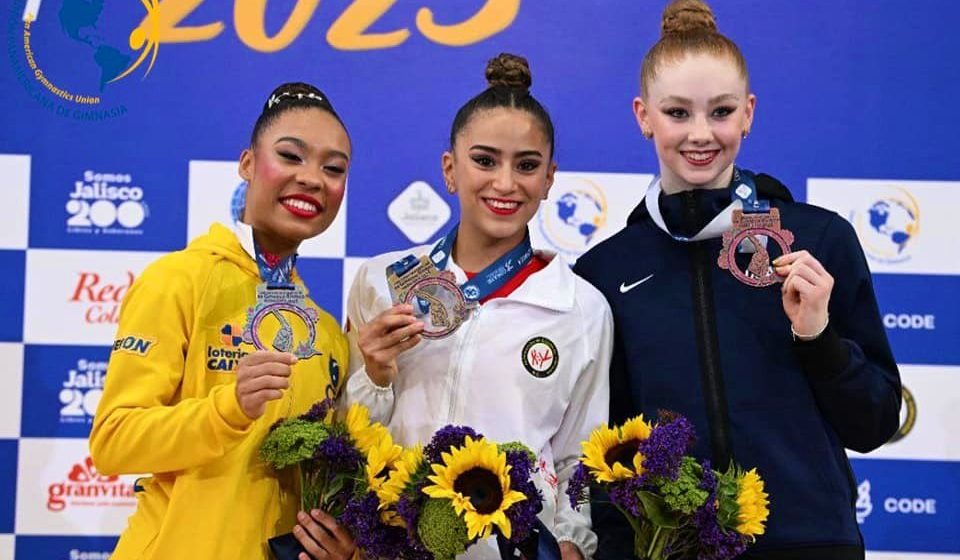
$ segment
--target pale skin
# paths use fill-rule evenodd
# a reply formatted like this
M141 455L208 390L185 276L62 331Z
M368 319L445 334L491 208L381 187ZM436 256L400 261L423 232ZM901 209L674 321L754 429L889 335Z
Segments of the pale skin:
M660 165L662 189L668 194L697 189L725 189L732 179L734 162L742 140L750 132L757 98L750 93L746 79L732 59L709 54L691 54L678 61L665 62L658 66L655 78L645 85L645 91L633 101L634 114L644 136L653 140ZM773 262L775 272L782 278L782 298L783 308L795 332L802 338L811 338L821 333L828 320L828 304L834 282L833 278L816 258L804 250L784 255Z
M441 166L448 191L457 194L462 213L454 249L454 261L465 270L473 272L481 271L523 240L528 222L533 218L553 183L557 165L552 160L551 147L537 120L526 112L514 109L498 108L476 113L460 133L453 148L442 155ZM358 328L358 345L363 356L367 374L376 385L389 386L398 374L396 357L420 343L424 324L416 318L411 305L396 305ZM583 560L579 547L570 542L564 541L559 544L563 560ZM493 208L508 208L498 213Z
M253 227L255 240L265 250L281 257L292 255L302 242L324 232L335 218L343 199L351 149L349 139L341 124L329 113L315 108L287 110L262 131L255 146L243 151L239 164L239 173L249 184L243 221ZM235 395L243 413L253 421L263 416L269 402L281 399L289 388L292 368L298 359L292 354L269 351L256 351L243 357L238 364ZM317 559L350 559L356 547L351 536L328 515L315 509L310 515L300 511L293 533L304 548Z

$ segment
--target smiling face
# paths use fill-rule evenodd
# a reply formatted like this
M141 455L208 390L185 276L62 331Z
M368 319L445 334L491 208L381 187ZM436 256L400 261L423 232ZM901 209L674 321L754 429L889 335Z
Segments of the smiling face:
M748 90L746 79L731 59L708 54L687 55L677 62L664 63L659 67L655 78L646 85L646 96L634 99L634 113L644 134L653 138L659 162L663 189L668 193L700 188L725 188L732 178L734 161L739 151L742 138L751 127L756 99Z
M446 182L455 188L460 202L461 218L458 241L463 240L474 246L497 246L506 251L520 243L525 236L527 223L532 219L553 182L556 164L550 160L551 146L540 124L534 116L525 111L511 108L493 108L476 113L458 135L453 150L443 155L442 164Z
M282 113L261 133L254 147L244 151L240 160L240 176L249 183L243 221L252 226L259 244L269 252L283 255L293 253L300 243L325 231L335 219L343 199L351 151L350 142L345 130L335 117L318 108L296 108Z

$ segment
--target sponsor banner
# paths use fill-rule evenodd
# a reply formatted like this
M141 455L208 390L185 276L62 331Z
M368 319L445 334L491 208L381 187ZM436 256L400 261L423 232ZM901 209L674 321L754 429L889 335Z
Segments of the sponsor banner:
M89 537L67 536L16 536L17 559L30 559L59 560L108 560L118 541L118 537Z
M572 263L590 248L623 228L630 213L639 203L652 179L653 175L580 172L558 172L547 200L542 203L537 215L530 223L531 239L534 247L556 251Z
M348 306L349 292L357 274L360 268L367 259L359 258L346 258L343 262L343 269L342 316L341 321L345 326L348 316Z
M341 259L297 258L296 269L309 289L309 295L315 303L339 321L341 316L343 264Z
M15 542L15 537L11 534L0 535L0 558L14 560Z
M0 439L0 533L14 533L15 507L17 491L17 481L18 441L10 439ZM1 555L0 558L9 558Z
M30 177L31 157L27 155L20 155L0 154L0 191L4 196L4 218L0 223L0 248L7 249L23 249L27 248L30 187Z
M960 274L960 245L954 242L956 223L956 208L960 207L960 182L810 178L807 183L807 202L833 210L849 221L857 232L872 271L880 273L941 274Z
M390 220L413 244L418 245L428 242L444 229L452 213L449 205L426 181L414 181L390 202L387 213Z
M30 405L23 410L22 433L23 437L88 437L104 385L111 347L27 345L24 350L24 377L27 381L24 385L23 400Z
M30 343L110 345L114 342L121 302L136 278L147 265L162 255L157 253L109 252L65 250L31 250L27 252L24 341Z
M15 438L20 436L21 428L21 408L23 385L23 367L24 363L23 346L20 344L0 343L0 383L4 387L0 394L0 438Z
M0 277L0 294L4 295L0 299L0 340L19 342L23 339L24 296L25 250L0 250L0 269L3 273Z
M22 438L20 442L19 464L17 480L17 510L16 533L21 534L50 535L119 535L125 526L126 520L135 510L134 483L136 476L108 476L98 473L90 458L87 441L82 439L42 439Z
M960 533L956 529L960 524L960 466L960 462L869 460L852 460L858 483L856 505L857 517L867 548L874 550L951 553L960 553Z
M960 461L960 432L956 429L960 404L960 367L900 365L903 394L900 418L901 422L899 430L888 443L866 455L848 451L850 458L873 459L946 460Z
M957 296L960 291L960 276L952 276L875 274L874 286L884 325L896 359L900 363L923 364L960 364L960 345L955 343L960 332L960 300Z
M40 248L89 248L117 250L165 251L178 249L184 245L183 182L175 166L162 165L135 155L135 160L128 158L96 161L67 151L53 160L34 160L31 196L34 202L30 209L30 246ZM40 199L45 204L35 204Z
M194 160L189 162L188 216L187 223L188 233L187 237L191 240L208 231L211 224L218 222L230 226L233 221L231 210L233 195L242 182L238 172L238 161L204 161ZM337 216L328 229L320 235L301 244L298 252L301 257L337 258L345 256L346 246L346 232L347 200L351 192L348 184L345 195Z

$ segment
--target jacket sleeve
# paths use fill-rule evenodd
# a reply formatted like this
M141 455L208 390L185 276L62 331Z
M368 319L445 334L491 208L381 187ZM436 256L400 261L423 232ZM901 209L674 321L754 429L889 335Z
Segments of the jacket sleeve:
M110 360L103 394L97 410L89 442L91 455L99 472L109 475L170 472L200 466L221 457L239 443L249 431L252 421L243 413L235 396L235 382L217 386L204 398L178 399L198 296L191 278L172 269L166 261L160 261L148 267L132 286L122 304L118 332Z
M815 254L835 280L829 306L830 324L826 332L814 341L794 343L799 360L812 386L819 407L845 447L864 453L883 445L898 429L901 398L900 376L885 333L874 292L870 273L864 254L851 225L839 216L834 216L827 226Z
M613 322L611 310L605 299L598 294L596 306L603 311L584 310L583 316L594 320L585 320L580 323L584 331L592 335L583 338L589 360L577 379L570 401L559 429L551 440L551 446L555 454L555 464L558 480L558 501L554 532L558 542L569 541L576 545L586 558L591 558L597 549L597 536L591 529L589 505L583 505L578 511L572 507L566 493L570 478L575 470L581 455L581 442L587 440L594 429L608 420L610 394L609 371L613 340Z
M394 395L393 386L382 387L375 384L370 378L365 370L363 358L358 346L358 328L365 324L375 316L374 305L377 296L375 288L367 280L367 269L368 263L364 263L357 272L348 296L347 307L347 339L349 343L350 364L346 388L341 405L344 409L354 403L360 403L369 410L371 421L388 425L392 417L394 405Z

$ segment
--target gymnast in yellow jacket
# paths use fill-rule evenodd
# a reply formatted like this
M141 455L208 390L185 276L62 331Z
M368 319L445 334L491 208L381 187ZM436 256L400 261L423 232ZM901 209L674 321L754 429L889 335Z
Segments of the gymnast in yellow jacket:
M282 418L303 413L316 401L339 394L348 362L348 348L337 321L306 297L298 309L315 321L297 321L297 313L262 312L254 329L244 330L264 284L281 280L303 289L293 265L298 244L323 232L333 222L343 199L351 147L345 127L322 92L304 83L283 84L272 93L254 127L250 147L240 156L240 175L249 183L242 219L232 228L218 224L181 251L160 258L141 274L124 300L104 390L90 438L91 455L101 474L149 474L137 483L138 504L111 558L117 560L242 559L261 560L270 557L266 539L292 531L313 556L328 558L349 558L355 547L348 533L322 512L299 512L299 491L295 477L279 475L257 457L259 447L271 424ZM266 342L259 351L250 342L253 336ZM301 343L313 338L312 350L305 352Z

